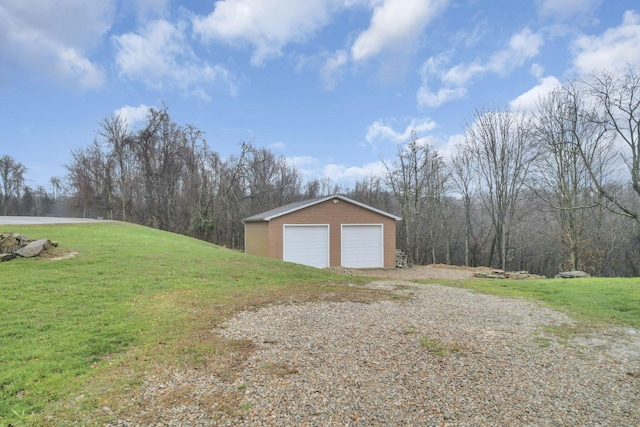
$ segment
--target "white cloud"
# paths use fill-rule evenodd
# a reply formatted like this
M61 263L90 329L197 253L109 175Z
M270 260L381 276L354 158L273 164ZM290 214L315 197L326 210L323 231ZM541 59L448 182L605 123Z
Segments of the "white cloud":
M380 121L376 121L370 125L367 130L366 139L369 143L371 143L382 140L383 141L391 141L397 143L399 143L398 139L402 139L397 132L393 130L390 126L384 124Z
M149 23L137 33L128 33L113 37L113 41L116 48L116 62L120 76L136 81L140 81L151 88L158 89L166 88L183 90L195 96L208 100L210 96L207 90L215 84L221 83L226 85L231 94L235 95L236 87L227 69L219 65L213 65L201 60L195 55L186 38L186 25L183 21L173 24L163 20L158 20Z
M139 22L145 22L151 19L163 18L169 16L168 8L169 4L169 0L136 0L132 5L135 9L136 14Z
M114 111L114 114L119 116L126 121L129 127L132 128L138 124L146 120L148 112L150 107L141 103L140 105L135 107L133 106L126 105Z
M328 164L323 167L323 176L330 179L334 182L341 183L347 183L351 184L358 180L362 180L371 176L376 176L380 177L384 175L386 171L384 164L380 161L359 166L347 166L340 164Z
M457 147L461 145L465 142L465 138L464 134L456 134L448 137L446 141L441 141L435 145L437 148L437 152L447 161L451 160L457 152Z
M623 21L620 26L609 29L599 36L590 36L584 35L577 38L573 46L576 56L573 62L576 71L581 74L597 73L605 69L615 71L619 71L627 67L627 65L640 63L640 14L633 11L626 11L623 17Z
M286 148L286 144L282 142L276 142L269 145L270 150L271 149L278 150L284 150L282 149Z
M541 16L558 20L566 20L575 16L587 13L595 9L602 0L537 0L538 11Z
M443 8L447 1L443 0L386 0L370 2L375 5L369 28L358 36L351 49L351 55L355 61L364 60L377 55L383 51L389 49L395 50L399 48L403 49L412 44L422 32L426 26Z
M546 76L548 77L540 78L540 83L510 102L511 109L530 112L535 111L540 100L544 98L554 90L562 86L561 82L555 76Z
M68 48L62 49L58 47L52 46L52 51L56 51L57 59L52 65L51 69L60 79L67 80L75 80L79 87L84 89L97 88L101 87L104 83L105 79L104 72L101 68L82 55L76 50L72 48Z
M287 163L294 166L303 176L306 179L324 178L328 179L332 182L340 185L351 186L357 181L373 176L383 176L386 171L384 164L380 161L361 165L348 165L333 163L325 163L320 159L310 156L286 157Z
M62 82L71 82L83 89L100 87L104 82L104 71L88 58L89 53L103 42L103 37L111 26L115 9L115 1L87 2L83 0L66 0L62 6L58 0L22 0L18 1L4 2L0 8L0 53L5 63L14 63L28 70L33 70L39 73L46 73L55 80Z
M530 73L535 77L539 79L543 76L544 72L544 68L541 64L534 63L530 68Z
M222 42L236 46L248 45L252 50L251 64L260 66L270 59L281 56L284 48L290 43L304 43L329 24L335 14L346 9L358 7L371 10L372 15L368 28L358 34L350 48L338 49L324 62L318 74L327 88L333 88L340 71L352 60L361 61L386 52L404 52L414 44L424 29L450 0L317 0L306 2L295 0L221 0L216 2L213 10L210 14L193 18L194 33L207 43Z
M319 159L309 156L294 156L292 157L287 157L285 158L288 164L294 166L302 175L306 179L311 180L323 175L323 171L321 163Z
M53 39L62 45L75 47L81 49L93 47L101 43L103 35L110 29L115 11L115 0L107 0L93 3L89 3L84 0L66 0L62 2L58 0L16 0L2 2L3 28L15 25L25 38L32 38ZM23 33L32 33L28 35Z
M287 163L291 164L297 168L302 169L307 169L311 167L316 167L319 160L310 156L294 156L292 157L286 157Z
M319 72L320 77L326 89L334 89L338 78L344 67L348 61L348 53L344 50L338 50L328 58Z
M475 75L484 73L488 68L487 66L475 63L470 64L460 64L453 67L446 71L442 76L442 81L447 84L457 86L462 86L468 83Z
M466 87L474 77L489 72L502 76L506 76L515 68L522 66L525 62L538 55L544 41L541 35L533 32L526 28L512 36L506 48L492 54L485 63L477 62L466 64L460 64L447 68L446 66L451 59L447 53L427 59L421 68L422 84L417 93L417 104L424 107L437 107L452 100L463 98L467 93Z
M252 45L254 49L251 61L255 65L261 65L268 59L280 56L283 47L287 44L293 42L303 42L328 23L332 14L340 5L340 0L318 0L310 1L288 0L222 0L215 3L214 10L207 17L198 16L193 20L194 32L206 41L220 40L228 43L243 42Z
M454 87L457 85L445 84L435 91L431 89L432 82L438 83L438 81L443 82L447 77L448 72L444 69L449 60L449 55L445 53L432 57L425 61L421 68L422 84L418 91L416 96L418 105L426 107L437 107L452 100L463 98L466 94L466 89L462 87Z
M426 107L437 107L453 100L464 98L467 92L466 88L459 87L457 88L446 88L448 87L441 88L436 92L432 92L426 84L424 84L419 89L417 95L418 105Z
M544 42L542 36L532 32L530 29L526 28L518 33L513 35L509 41L508 47L493 54L485 64L478 63L462 64L456 66L447 71L443 77L445 83L461 86L467 84L474 76L488 72L492 72L502 76L506 75L515 68L521 66L528 60L536 56Z
M423 137L423 134L436 128L437 124L429 118L422 118L418 119L412 119L408 126L403 131L399 132L393 129L393 127L381 120L376 121L367 127L366 140L371 144L378 142L390 142L396 144L403 144L409 142L411 139L412 132L416 132L419 137Z
M508 48L495 54L491 57L487 66L488 69L500 75L504 75L515 68L523 65L528 60L537 56L544 42L541 34L533 33L530 29L526 28L515 35L510 39Z
M372 176L377 177L383 177L387 174L387 169L383 160L366 164L349 166L342 164L331 163L323 165L322 176L342 185L353 185L356 181L365 179ZM429 135L418 139L418 144L423 145L427 145L438 152L444 159L450 159L455 151L455 146L464 141L464 135L458 134L452 136L445 140L437 136ZM393 133L401 145L409 142L410 138L410 130L407 138L401 141L398 133Z

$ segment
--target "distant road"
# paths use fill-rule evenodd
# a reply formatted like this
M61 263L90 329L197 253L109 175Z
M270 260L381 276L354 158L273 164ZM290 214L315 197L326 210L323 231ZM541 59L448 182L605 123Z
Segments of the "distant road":
M81 223L104 222L108 222L110 221L90 218L73 218L51 217L16 216L0 216L0 225L27 225L50 224L62 224Z

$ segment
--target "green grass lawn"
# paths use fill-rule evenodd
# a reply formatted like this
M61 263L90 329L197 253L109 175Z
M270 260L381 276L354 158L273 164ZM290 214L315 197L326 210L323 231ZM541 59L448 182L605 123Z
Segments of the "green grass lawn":
M613 324L627 326L640 329L640 278L585 278L581 279L516 280L503 280L477 279L461 281L452 281L447 284L481 292L510 297L519 297L542 302L547 306L565 311L578 319L594 324Z
M241 362L252 350L251 343L224 339L215 333L216 326L239 310L251 309L270 303L334 300L372 301L388 296L381 292L343 285L372 279L340 276L327 271L250 256L186 237L125 223L99 223L94 224L0 227L0 231L16 231L33 238L48 238L61 244L46 257L35 259L17 259L0 265L0 426L80 424L93 424L102 407L117 402L124 405L118 411L136 410L125 406L147 376L159 367L214 366L219 377L232 379ZM577 279L538 281L505 281L471 280L448 284L502 295L532 298L562 309L591 322L614 323L640 327L640 284L634 279ZM53 260L50 256L64 256L77 251L74 257ZM93 414L90 423L81 422L87 414Z
M16 231L33 238L48 238L61 243L50 255L68 255L71 250L78 254L66 259L17 259L0 265L0 425L36 425L44 422L42 416L59 402L76 393L92 395L92 384L110 387L122 380L122 387L132 386L150 363L196 363L233 348L233 344L209 333L216 325L236 310L284 300L307 300L321 298L375 298L377 294L361 289L338 285L347 279L326 271L253 257L183 236L124 223L2 227L0 231ZM94 389L95 398L86 400L84 411L101 404ZM79 415L75 409L55 413L70 420ZM124 366L128 369L126 379L115 379L117 368Z

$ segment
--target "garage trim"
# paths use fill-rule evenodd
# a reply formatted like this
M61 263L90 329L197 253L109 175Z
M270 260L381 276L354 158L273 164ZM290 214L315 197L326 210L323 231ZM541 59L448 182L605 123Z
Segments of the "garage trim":
M330 264L330 224L283 224L283 261L296 263L310 266L318 268L327 268ZM302 234L305 230L310 231L306 236Z
M384 268L384 224L341 224L341 265L345 267L354 268Z

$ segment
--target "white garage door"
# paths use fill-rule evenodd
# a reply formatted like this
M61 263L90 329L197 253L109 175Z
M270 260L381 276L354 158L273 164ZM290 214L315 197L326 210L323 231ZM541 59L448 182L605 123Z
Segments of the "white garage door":
M342 266L354 268L380 268L384 267L383 247L383 224L373 225L366 225L343 225L341 238Z
M284 225L283 232L283 257L284 261L292 262L320 268L325 268L329 266L329 225Z

